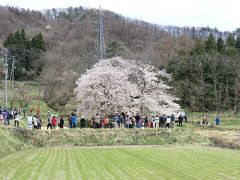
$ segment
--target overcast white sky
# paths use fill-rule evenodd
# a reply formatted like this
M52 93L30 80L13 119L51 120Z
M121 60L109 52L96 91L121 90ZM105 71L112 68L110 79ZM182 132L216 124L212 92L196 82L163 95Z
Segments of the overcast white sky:
M97 8L100 4L103 9L107 9L123 15L123 16L140 19L145 21L162 25L192 26L208 26L208 25L212 28L216 27L220 30L225 31L225 30L232 31L240 27L240 0L0 0L0 5L5 5L16 6L22 8L26 8L38 10L46 9L51 8L60 8L74 6L72 7L80 6L93 8Z

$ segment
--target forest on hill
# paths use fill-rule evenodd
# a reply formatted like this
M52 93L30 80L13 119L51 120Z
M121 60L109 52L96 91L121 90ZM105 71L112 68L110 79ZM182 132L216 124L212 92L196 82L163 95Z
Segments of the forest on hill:
M239 67L240 29L233 32L221 32L216 29L212 29L208 27L187 27L163 26L149 23L139 20L127 18L113 12L104 10L104 31L106 51L107 57L122 56L123 58L139 60L148 63L150 63L158 68L165 68L172 73L173 79L171 83L174 94L180 98L180 103L183 107L187 107L191 110L201 111L228 110L239 111L240 83L239 85L240 72ZM98 49L97 29L98 13L98 9L87 9L80 6L75 8L43 10L42 12L37 11L33 11L11 7L0 7L0 37L5 47L8 47L15 56L21 68L16 80L29 80L36 79L40 81L43 87L44 98L52 108L58 108L65 105L73 96L73 91L77 78L98 61L97 53Z

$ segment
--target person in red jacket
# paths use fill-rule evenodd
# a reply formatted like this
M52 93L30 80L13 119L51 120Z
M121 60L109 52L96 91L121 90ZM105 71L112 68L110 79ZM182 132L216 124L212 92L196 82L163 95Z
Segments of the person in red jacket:
M29 111L29 115L32 115L32 113L34 109L32 106L30 106Z
M41 114L40 113L40 107L38 105L37 111L37 115Z
M51 121L53 129L55 129L57 124L57 118L54 116L53 115L52 121Z

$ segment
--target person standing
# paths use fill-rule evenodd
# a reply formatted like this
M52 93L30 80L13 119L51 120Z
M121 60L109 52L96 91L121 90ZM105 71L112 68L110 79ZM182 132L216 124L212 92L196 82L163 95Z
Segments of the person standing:
M130 124L130 128L135 128L136 124L135 119L134 117L130 117L132 123Z
M169 128L170 128L171 118L170 116L167 116L166 123L166 127Z
M139 114L137 113L136 117L135 115L136 128L141 128L141 118Z
M76 128L76 114L74 113L72 113L71 120L72 124L72 128Z
M59 124L59 128L62 129L63 129L64 124L64 120L62 116L60 118Z
M207 116L205 115L203 115L203 120L202 124L204 125L208 125L208 123Z
M131 120L129 116L127 115L126 114L125 121L125 126L126 128L130 128Z
M15 126L19 127L20 119L20 115L18 113L15 117L15 121L13 122L15 122Z
M5 125L8 125L8 119L7 121L8 116L7 118L7 112L3 112L2 115L3 113L3 120Z
M38 105L37 111L37 115L40 115L40 107Z
M29 115L31 116L34 109L32 106L30 106L29 111Z
M152 127L152 121L150 116L148 119L148 122L147 127L150 128Z
M48 117L47 130L48 128L52 129L52 127L51 116L49 114Z
M26 105L22 110L24 115L24 119L26 117L26 113L27 109L26 111Z
M170 123L170 127L174 127L175 123L175 115L173 113L170 117L171 121Z
M38 129L38 126L36 114L33 118L33 127L34 129Z
M159 119L158 115L154 115L156 116L153 116L152 123L153 121L153 128L159 128Z
M119 117L117 113L116 114L114 117L114 120L113 125L114 123L114 128L118 128L119 126L118 127Z
M182 127L183 119L183 117L180 113L180 116L178 118L179 127Z
M12 108L14 109L10 108L10 113L11 119L15 119L15 112L14 108L16 107Z
M110 129L114 128L114 123L113 125L114 119L112 114L110 115L109 116L109 127Z
M52 128L55 129L57 124L57 119L54 115L51 121L52 125Z
M7 109L5 114L6 120L6 125L10 125L11 114L10 113Z
M121 114L117 117L119 118L118 124L119 128L123 128L124 126L124 119L125 119Z
M173 113L171 116L171 123L174 123L175 119L175 117Z
M39 115L37 115L37 119L38 129L41 129L42 121Z
M83 115L82 117L81 115L80 124L80 128L85 128L86 124L86 120Z
M166 127L167 116L164 114L163 117L163 122L162 127Z
M106 117L102 120L102 127L104 128L108 128L109 121L108 116L104 116Z
M123 121L125 121L125 119L126 115L124 111L122 111L121 114L122 118L123 116Z
M148 118L147 114L144 118L144 128L147 128L148 126Z
M216 125L220 125L220 119L218 115L216 118Z
M95 117L95 121L94 119L95 124L95 128L98 129L101 127L100 124L101 118L99 114L97 113Z

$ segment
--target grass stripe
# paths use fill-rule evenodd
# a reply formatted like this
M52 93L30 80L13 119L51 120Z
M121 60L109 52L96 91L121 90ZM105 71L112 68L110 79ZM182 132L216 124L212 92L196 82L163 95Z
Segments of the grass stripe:
M168 147L140 147L110 148L44 148L22 151L0 159L0 179L53 179L105 179L129 179L133 180L150 179L240 179L240 168L239 163L240 159L240 155L239 151L223 149L203 147L198 146L180 147L176 146Z

